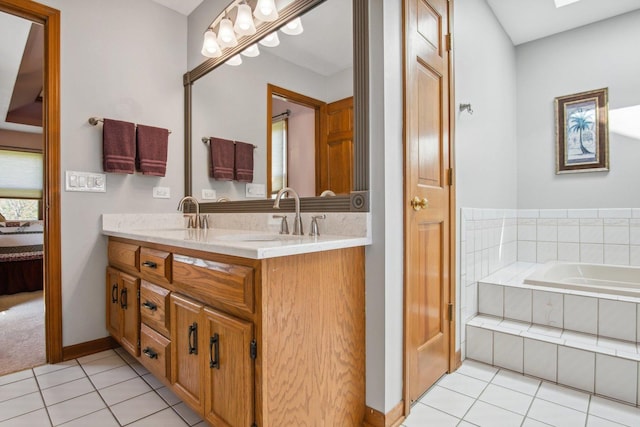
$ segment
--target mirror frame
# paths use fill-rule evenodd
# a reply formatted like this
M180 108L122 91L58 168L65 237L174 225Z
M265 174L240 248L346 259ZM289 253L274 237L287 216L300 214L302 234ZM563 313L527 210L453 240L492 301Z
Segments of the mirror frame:
M353 179L354 187L350 195L340 195L333 197L306 197L300 199L301 211L312 212L369 212L369 81L368 55L369 45L368 28L369 11L368 0L352 0L353 8L353 58L354 122L353 161ZM185 195L192 195L192 89L195 82L246 48L268 34L279 29L292 19L303 14L327 0L295 0L279 12L279 17L276 21L264 23L253 36L240 38L237 47L225 49L221 57L208 59L183 75L184 97L184 155L184 183ZM212 202L200 203L200 211L206 213L241 212L274 212L272 199L265 199L244 200L220 203ZM293 208L294 203L293 199L283 200L282 207L288 210Z

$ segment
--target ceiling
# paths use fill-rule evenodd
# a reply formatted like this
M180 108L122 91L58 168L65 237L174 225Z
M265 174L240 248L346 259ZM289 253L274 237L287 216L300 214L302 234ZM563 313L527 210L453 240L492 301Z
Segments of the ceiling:
M640 0L582 0L559 8L555 7L554 0L486 0L504 29L515 46L524 43L589 24L635 10L640 9Z
M187 16L204 1L202 0L152 0L159 4L174 10L186 16Z

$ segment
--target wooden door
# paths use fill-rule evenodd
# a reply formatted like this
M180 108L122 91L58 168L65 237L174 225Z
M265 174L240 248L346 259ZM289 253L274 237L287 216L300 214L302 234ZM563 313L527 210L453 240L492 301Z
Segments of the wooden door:
M139 289L140 279L130 275L120 272L120 307L122 311L121 340L121 346L134 355L139 356L140 352L139 343L140 321L139 300Z
M206 338L208 345L208 354L205 396L205 419L214 425L239 427L250 426L254 420L254 380L253 376L254 368L254 360L251 356L251 343L253 339L253 324L209 308L205 306L206 330Z
M203 305L180 295L172 293L170 297L171 335L172 339L171 354L171 382L175 387L174 391L184 401L189 403L201 413L204 408L204 382L201 377L203 371L202 367L204 359L201 357L202 351L206 351L200 338L203 334L201 329Z
M316 192L319 196L323 190L330 190L337 194L349 194L353 188L353 96L342 100L327 104L325 125L326 129L325 138L321 139L317 157L317 167Z
M118 270L111 267L107 267L106 280L106 303L107 327L108 331L116 340L120 341L121 333L121 325L122 321L121 317L120 298L120 278Z
M449 88L448 0L405 0L405 224L405 326L406 363L405 376L405 407L408 413L409 406L449 369L451 326L448 310L451 301L450 252L451 227L450 208L452 190L449 175L450 161Z

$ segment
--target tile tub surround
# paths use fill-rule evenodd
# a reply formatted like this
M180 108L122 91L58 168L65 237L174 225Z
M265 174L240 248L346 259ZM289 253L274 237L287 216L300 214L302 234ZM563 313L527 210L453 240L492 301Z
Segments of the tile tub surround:
M460 216L460 247L458 299L461 326L478 313L478 281L516 261L539 263L556 260L561 261L640 266L640 208L601 209L485 209L462 208ZM463 356L466 342L466 331L463 327L458 331ZM591 320L585 319L589 325Z
M320 236L283 236L274 240L257 238L244 240L235 238L245 234L266 234L279 236L280 222L272 219L272 213L259 214L209 214L209 228L204 230L198 229L186 229L184 225L185 221L182 214L103 214L102 233L105 235L199 250L254 259L259 259L360 246L371 245L371 213L327 213L325 223L320 223ZM303 222L310 222L313 213L303 214Z
M531 286L522 281L541 264L517 262L483 279L479 284L479 314L466 323L466 357L521 373L635 405L640 405L640 298Z

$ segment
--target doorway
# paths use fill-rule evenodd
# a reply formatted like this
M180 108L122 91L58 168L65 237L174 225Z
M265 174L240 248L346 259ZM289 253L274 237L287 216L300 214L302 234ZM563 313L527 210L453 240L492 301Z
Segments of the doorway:
M404 396L405 414L409 413L412 404L445 373L455 369L455 324L453 311L455 296L455 234L454 195L452 165L452 124L450 120L452 78L449 32L451 5L450 0L404 0L405 58L404 62L405 156L404 186L405 206L405 355Z
M42 237L43 253L43 281L45 316L44 314L44 327L46 363L56 363L63 360L62 341L61 263L60 220L60 93L59 89L60 49L60 12L56 10L29 0L0 0L0 12L19 17L42 26L44 34L44 69L41 94L42 102L42 133L43 139L42 156L43 172L42 205L43 229Z

